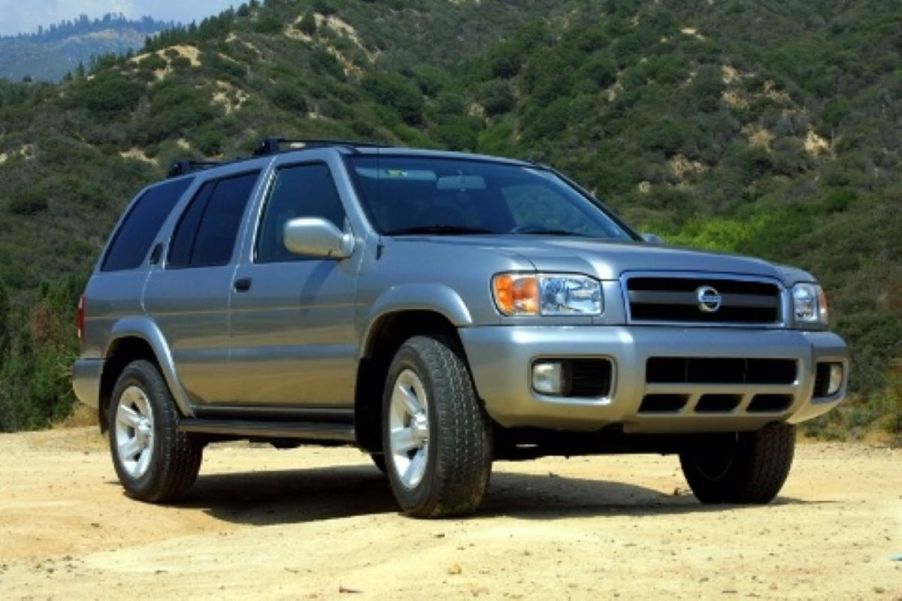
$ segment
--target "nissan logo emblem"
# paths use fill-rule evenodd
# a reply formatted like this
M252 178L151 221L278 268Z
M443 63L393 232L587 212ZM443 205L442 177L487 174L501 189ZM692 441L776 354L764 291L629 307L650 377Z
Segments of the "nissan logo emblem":
M713 287L707 286L700 286L695 292L699 310L706 313L714 313L720 309L722 302L722 297Z

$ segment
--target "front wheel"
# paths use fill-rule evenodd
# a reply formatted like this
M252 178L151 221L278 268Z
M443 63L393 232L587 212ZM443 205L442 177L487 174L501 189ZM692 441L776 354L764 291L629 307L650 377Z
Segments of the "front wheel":
M188 434L178 429L178 415L166 383L156 366L147 361L139 360L126 365L114 387L108 418L109 439L114 466L120 481L129 496L143 501L154 502L172 501L181 496L195 481L201 464L203 445Z
M793 460L795 443L795 427L787 424L774 424L755 432L749 432L707 435L700 438L679 454L683 472L693 492L700 502L707 504L733 503L738 504L765 504L774 499L782 487L787 477Z
M418 336L407 340L398 351L389 369L383 400L383 447L386 451L386 468L394 494L403 511L411 516L429 518L466 514L475 510L484 498L490 476L492 460L491 422L477 398L468 369L460 355L443 339Z

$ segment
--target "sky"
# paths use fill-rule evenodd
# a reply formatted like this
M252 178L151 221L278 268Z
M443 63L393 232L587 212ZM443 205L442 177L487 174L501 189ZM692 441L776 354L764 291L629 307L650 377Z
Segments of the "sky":
M241 0L25 0L0 0L0 35L10 35L35 31L39 25L45 26L85 14L92 18L100 17L108 13L121 13L130 18L139 18L143 16L150 16L160 20L186 23L218 13L231 5L239 5Z

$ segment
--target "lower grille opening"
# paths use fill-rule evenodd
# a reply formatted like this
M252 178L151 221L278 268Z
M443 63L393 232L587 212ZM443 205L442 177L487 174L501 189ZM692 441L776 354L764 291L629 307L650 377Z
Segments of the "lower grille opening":
M754 396L748 408L748 412L753 413L758 412L762 413L771 412L779 412L784 411L789 408L792 403L793 399L792 395L772 394L759 394Z
M651 383L692 383L715 384L793 384L797 377L797 364L795 360L785 359L675 357L650 357L646 364L646 382Z
M720 394L705 394L700 399L695 409L696 412L705 413L729 412L735 409L741 401L742 395Z
M649 394L644 397L639 409L639 413L674 412L678 411L684 407L688 401L688 395L670 394Z

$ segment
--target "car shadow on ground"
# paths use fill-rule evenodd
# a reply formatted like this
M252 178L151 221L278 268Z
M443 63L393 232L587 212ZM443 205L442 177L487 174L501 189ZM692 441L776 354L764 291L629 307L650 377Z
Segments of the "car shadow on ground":
M356 516L398 512L388 481L376 468L367 465L210 475L201 475L178 507L200 509L217 518L229 522L254 525L290 524ZM529 474L498 470L493 474L487 498L475 517L507 516L525 519L551 519L582 516L621 515L658 515L728 511L736 506L703 506L683 488L665 492L627 483L566 477L550 474ZM780 496L774 504L794 504L806 502Z

